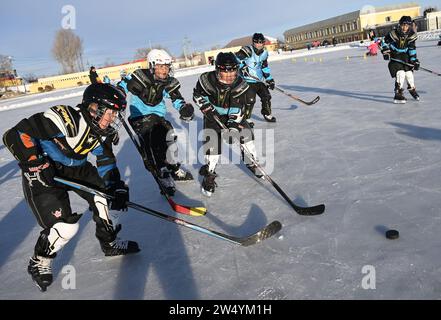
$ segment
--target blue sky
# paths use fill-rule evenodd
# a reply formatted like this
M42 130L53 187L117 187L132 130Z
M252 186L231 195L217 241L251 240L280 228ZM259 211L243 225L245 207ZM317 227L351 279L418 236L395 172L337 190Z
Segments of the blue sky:
M252 1L238 0L198 1L186 0L151 1L133 0L58 1L2 0L0 14L0 29L2 33L0 43L0 54L13 56L14 65L20 74L34 73L39 76L59 73L60 67L50 54L55 33L60 28L64 15L61 11L64 5L72 5L76 11L76 28L74 32L82 38L84 43L84 64L102 65L106 60L119 63L131 60L137 48L153 45L163 45L174 55L181 55L184 36L190 40L193 50L206 50L217 45L223 46L232 39L260 32L275 37L283 37L283 32L291 28L360 9L366 5L379 6L404 2L397 0L377 0L365 1L353 0L349 3L342 1L313 0L301 2L290 0L256 0ZM433 5L441 9L441 0L423 0L418 2L423 8Z

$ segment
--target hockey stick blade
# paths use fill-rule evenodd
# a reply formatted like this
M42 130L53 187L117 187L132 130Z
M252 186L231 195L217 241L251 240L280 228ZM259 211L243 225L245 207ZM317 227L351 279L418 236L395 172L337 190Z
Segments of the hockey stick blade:
M307 105L312 105L316 103L320 100L320 96L317 96L316 98L309 102L305 101L299 99L299 101L301 101L303 103Z
M230 236L224 235L224 237L226 237L233 242L239 245L247 247L261 242L262 241L273 236L275 234L281 230L282 226L282 224L278 221L274 221L269 224L260 230L253 234L249 236L241 238L237 237Z
M325 206L326 205L322 204L316 206L308 207L302 207L295 205L291 204L294 209L299 215L310 216L323 214L325 210Z

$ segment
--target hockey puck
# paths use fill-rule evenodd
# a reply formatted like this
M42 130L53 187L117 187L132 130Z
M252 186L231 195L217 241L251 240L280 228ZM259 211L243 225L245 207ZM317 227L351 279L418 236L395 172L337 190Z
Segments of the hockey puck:
M388 230L386 233L386 238L389 239L395 239L399 238L399 232L396 230Z

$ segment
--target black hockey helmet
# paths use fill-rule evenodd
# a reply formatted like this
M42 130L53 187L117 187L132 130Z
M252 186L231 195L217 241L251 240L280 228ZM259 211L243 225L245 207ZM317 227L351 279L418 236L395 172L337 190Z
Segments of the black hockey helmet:
M215 64L216 76L219 82L228 85L233 84L238 77L239 63L234 53L230 52L225 53L220 51L216 58ZM221 74L221 72L229 72L225 73Z
M125 91L107 83L96 83L88 86L83 93L82 109L85 119L95 132L100 135L107 136L116 132L121 124L117 117L114 122L106 128L102 129L99 124L107 109L115 110L124 115L127 104Z
M409 16L402 16L399 21L399 25L402 25L406 24L408 25L412 25L413 22L411 17Z
M254 33L252 37L252 41L255 43L265 43L266 40L263 34L261 33Z
M217 71L230 71L237 70L239 66L238 60L237 59L235 55L231 52L223 53L225 52L221 52L217 55L215 63L215 67Z

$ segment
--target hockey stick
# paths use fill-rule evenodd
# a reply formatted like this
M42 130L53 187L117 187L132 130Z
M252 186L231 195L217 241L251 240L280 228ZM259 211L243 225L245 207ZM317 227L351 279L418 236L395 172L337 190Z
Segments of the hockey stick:
M414 67L414 65L410 64L398 59L392 58L389 59L392 61L394 61L410 67ZM421 70L437 75L437 76L441 76L441 74L431 70L424 68L420 66L419 69L420 70Z
M277 86L275 86L275 89L280 92L295 100L300 102L304 104L309 106L314 104L318 102L320 100L320 96L318 96L314 99L311 101L305 101L289 93L288 93L279 87Z
M167 192L158 180L157 174L155 172L151 172L161 191L161 192L165 197L173 210L177 212L177 213L194 216L205 216L207 209L204 207L193 207L177 204ZM139 142L135 137L124 118L120 113L119 118L123 125L130 138L134 144L142 158L144 164L147 170L150 171L147 166L148 161L141 146Z
M186 221L154 210L129 201L128 200L127 206L131 208L170 222L180 225L205 234L237 245L248 246L258 243L272 236L276 233L281 230L282 226L279 221L274 221L269 224L258 231L246 237L237 237L229 235L200 226ZM54 180L63 184L91 194L100 196L107 199L113 199L113 196L107 194L75 182L69 181L55 176Z
M243 144L239 143L241 151L245 153L252 162L262 173L265 178L279 193L298 214L307 216L318 215L322 214L325 210L325 205L321 204L316 206L308 207L302 207L295 204L292 201L274 180L269 176L255 159L253 155L249 151ZM221 121L215 112L210 112L213 118L219 126L223 129L228 129L225 124Z
M279 87L277 86L273 87L278 91L297 101L298 101L306 105L312 105L316 103L320 100L320 96L318 96L314 99L311 101L305 101L289 93L288 93ZM249 77L257 81L266 85L265 82L262 81L258 78L253 76L248 73L247 72L246 77Z

